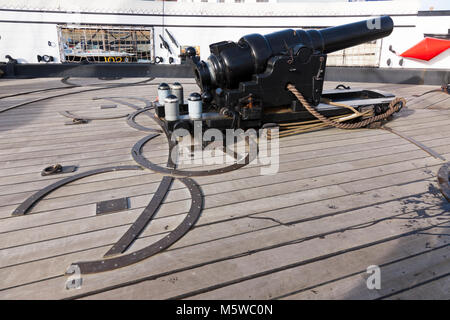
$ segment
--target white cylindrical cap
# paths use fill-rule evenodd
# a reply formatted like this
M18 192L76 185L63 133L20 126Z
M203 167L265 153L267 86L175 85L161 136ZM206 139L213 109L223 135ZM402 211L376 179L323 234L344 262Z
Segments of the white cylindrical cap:
M169 95L164 99L164 103L165 117L166 121L174 121L178 120L179 116L179 101L177 97L173 95Z
M170 88L168 84L166 83L161 83L158 88L158 100L161 105L164 105L165 101L165 98L170 95Z
M175 95L178 99L180 104L182 104L184 103L183 86L178 82L176 82L171 85L171 94Z
M197 93L193 93L189 96L188 100L188 104L189 118L193 120L200 119L202 118L202 102L201 95Z

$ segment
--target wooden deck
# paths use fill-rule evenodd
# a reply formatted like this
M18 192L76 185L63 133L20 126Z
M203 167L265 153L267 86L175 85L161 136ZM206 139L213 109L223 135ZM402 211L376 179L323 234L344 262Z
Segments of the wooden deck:
M193 178L200 186L204 195L204 208L194 228L168 249L139 263L112 271L83 276L81 289L66 289L66 269L72 262L98 260L115 243L137 218L152 197L163 176L147 170L106 173L81 179L54 191L37 204L28 215L14 217L10 216L18 205L35 192L64 177L94 169L118 165L135 165L130 153L133 145L148 133L131 128L124 119L100 120L81 125L63 125L68 120L57 112L68 110L80 115L98 116L128 113L133 110L120 104L116 109L100 109L100 105L112 103L91 98L115 96L143 108L144 103L128 97L155 99L157 79L144 86L133 86L75 93L107 84L143 80L129 79L106 81L95 79L70 79L84 86L13 96L9 95L41 89L66 86L58 79L0 80L0 111L19 103L70 92L74 94L39 101L0 113L0 299L53 299L72 298L97 299L370 299L450 299L450 206L437 189L436 172L445 161L435 158L408 141L384 130L363 129L348 131L332 128L285 138L280 141L280 167L277 175L259 175L260 167L250 166L220 175ZM408 108L389 123L390 127L420 142L450 160L450 95L438 92L412 97L437 87L405 85L349 83L353 87L378 88L409 99ZM185 186L176 180L158 213L129 251L143 248L170 233L185 217L190 205L190 195ZM95 212L96 202L129 196L130 210L99 216ZM157 163L165 164L167 156L166 138L161 136L143 149ZM77 172L43 177L39 174L43 168L54 163L79 166ZM366 267L377 264L381 269L381 290L368 290ZM186 94L197 89L192 79L181 79ZM138 117L139 124L157 127L148 117ZM334 88L337 83L327 83L326 88Z

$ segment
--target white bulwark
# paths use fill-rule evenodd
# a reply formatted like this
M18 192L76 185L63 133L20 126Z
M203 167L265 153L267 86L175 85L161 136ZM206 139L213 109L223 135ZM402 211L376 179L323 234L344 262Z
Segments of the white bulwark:
M395 28L392 34L385 38L331 54L328 60L329 66L363 66L389 68L423 68L448 69L450 65L450 49L428 61L401 58L397 55L418 43L427 35L448 35L450 24L447 10L440 0L433 8L433 1L360 1L356 2L336 1L319 1L311 2L263 0L208 0L156 1L130 0L114 2L101 0L95 1L81 0L77 1L61 0L33 1L18 0L14 1L0 0L0 61L6 61L7 54L21 63L39 63L38 56L48 55L53 58L51 63L77 62L85 59L93 62L116 63L134 62L143 63L153 62L167 64L178 64L184 62L181 56L186 46L195 46L202 59L208 58L210 43L226 40L237 41L241 36L251 33L264 34L287 28L323 28L362 20L381 15L389 15L394 19Z

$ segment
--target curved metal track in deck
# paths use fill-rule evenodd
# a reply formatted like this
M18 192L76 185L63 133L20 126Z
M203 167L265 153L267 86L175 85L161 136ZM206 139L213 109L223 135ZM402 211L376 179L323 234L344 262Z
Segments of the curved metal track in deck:
M93 88L81 90L73 92L67 92L47 97L41 98L36 99L24 102L11 106L5 108L0 110L0 113L6 112L6 111L27 105L37 102L48 100L55 98L71 95L81 93L103 90L116 88L130 86L135 86L148 85L148 83L134 83L132 84L116 85L107 87ZM154 77L147 79L146 82L150 81L154 79Z
M94 261L80 262L73 263L68 269L69 271L75 267L79 267L81 274L88 274L109 271L136 263L148 258L162 251L170 246L177 241L187 233L195 223L199 217L203 206L203 199L201 191L199 187L192 179L186 178L181 178L180 180L188 189L191 195L191 206L183 222L179 225L170 233L163 238L152 244L144 248L131 253L113 258Z
M107 257L125 252L129 246L133 243L148 224L151 220L158 210L162 202L166 196L172 184L174 179L173 177L165 176L161 182L149 203L140 215L133 224L127 231L111 249L104 255L105 259ZM170 166L173 165L169 159L166 165ZM158 134L153 135L158 137Z
M0 99L4 99L13 97L25 95L30 94L43 92L55 90L64 89L69 89L73 88L78 87L80 86L71 85L71 86L60 87L56 87L41 89L24 92L16 93L8 95L2 96L0 96Z
M32 195L18 206L12 214L14 216L23 215L27 213L33 206L45 196L52 192L58 188L76 180L86 177L102 173L118 171L127 170L141 170L144 168L138 166L127 165L129 166L118 166L103 168L92 170L82 173L77 174L70 177L65 178L54 183L40 190Z
M150 202L145 208L141 214L133 224L121 238L111 248L104 256L105 258L125 252L132 243L133 243L148 224L158 210L162 202L167 194L174 179L174 178L165 176L162 180L157 190L154 194Z
M140 107L125 101L118 99L131 99L140 101L145 103L145 107L143 108L147 108L153 106L152 102L144 98L138 97L123 96L121 97L115 96L109 97L95 97L91 99L94 100L107 100L113 102L119 103L130 107L136 110L141 110L142 108Z
M92 100L106 100L124 105L128 106L136 110L134 113L129 114L127 120L127 124L134 129L146 132L154 132L161 133L164 131L160 130L146 127L141 125L137 123L135 119L139 114L144 113L155 108L152 102L144 98L136 97L96 97ZM129 102L120 100L124 98L137 100L145 103L145 107L143 108ZM153 117L150 114L147 115L151 118Z
M178 177L184 177L205 176L221 174L236 170L245 166L251 162L249 153L245 158L242 163L237 162L231 165L222 168L206 170L181 170L174 168L163 167L156 164L152 162L146 158L142 155L142 149L145 144L157 135L149 135L139 140L133 147L132 150L132 156L135 161L142 166L151 170L162 174L167 175ZM171 145L169 148L169 156L173 148Z
M162 167L150 161L142 155L142 148L146 143L155 137L155 135L148 135L137 142L133 147L131 152L134 160L140 165L153 171L166 175L178 177L188 177L201 176L216 175L236 170L245 166L254 160L254 158L250 158L250 153L242 160L237 160L237 162L229 166L216 169L192 171L194 170L178 170L173 163L171 154L173 149L176 145L174 141L171 140L170 134L164 122L155 116L147 113L147 115L155 121L161 128L165 134L169 145L169 167ZM237 154L234 152L234 158L237 159ZM229 151L226 147L225 152Z
M148 112L148 111L153 109L155 107L151 106L146 108L138 110L128 116L127 120L127 124L133 128L141 131L150 132L155 132L162 133L163 131L161 130L150 128L143 126L139 124L135 121L135 119L139 114Z
M148 82L153 80L155 78L153 77L148 78L148 79L136 82L130 83L122 83L114 84L108 83L104 84L100 83L89 84L85 86L97 86L95 87L101 86L105 86L111 85L115 87L125 86L129 86L145 84ZM61 81L62 83L67 85L72 86L82 87L84 85L73 83L70 80L69 82L70 77L64 77L66 78L62 78Z
M161 167L150 162L141 155L141 150L144 144L160 134L151 134L138 141L132 150L132 154L136 161L146 167L165 174L151 200L137 219L119 240L106 253L103 260L72 263L70 269L77 265L83 274L108 271L127 266L148 258L166 249L186 234L199 218L203 205L203 197L199 186L191 179L184 176L196 176L218 174L238 169L249 163L250 153L246 157L243 163L237 163L224 168L209 170L193 171L177 170L170 156L172 149L177 145L170 138L170 134L162 121L147 111L152 110L153 104L145 108L140 108L134 105L124 103L137 110L126 119L140 127L133 121L137 115L144 113L157 122L166 136L169 146L169 155L166 167ZM156 242L144 248L131 253L109 258L111 256L121 254L127 250L138 237L152 219L160 207L174 180L173 174L184 177L178 179L188 188L191 195L191 206L183 222L170 233ZM96 174L121 170L142 170L142 166L117 166L88 171L58 181L35 193L27 199L14 211L12 215L24 215L42 198L58 188L76 180ZM60 114L70 118L79 118L92 120L121 118L125 116L101 117L80 117L67 111ZM141 127L146 131L156 131L156 129ZM83 91L101 90L105 88L97 88ZM78 91L69 94L82 93ZM147 106L149 101L144 101ZM120 103L124 102L116 100Z
M120 115L116 115L97 117L81 116L71 113L73 112L67 111L63 111L58 113L61 114L61 115L71 119L75 119L92 120L106 120L122 118L128 117L130 115L129 113Z

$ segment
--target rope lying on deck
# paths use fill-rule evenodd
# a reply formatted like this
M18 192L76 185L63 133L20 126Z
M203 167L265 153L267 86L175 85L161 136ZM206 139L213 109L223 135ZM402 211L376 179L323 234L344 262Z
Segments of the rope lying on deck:
M364 127L374 122L380 121L385 119L392 115L395 112L399 111L402 107L406 105L406 99L399 97L393 99L389 105L389 109L384 113L376 116L373 116L364 120L354 123L341 123L328 118L324 116L317 111L309 104L300 92L296 89L294 85L290 84L287 87L288 90L293 93L296 97L306 109L310 113L319 120L325 124L331 126L342 129L355 129L359 128Z

